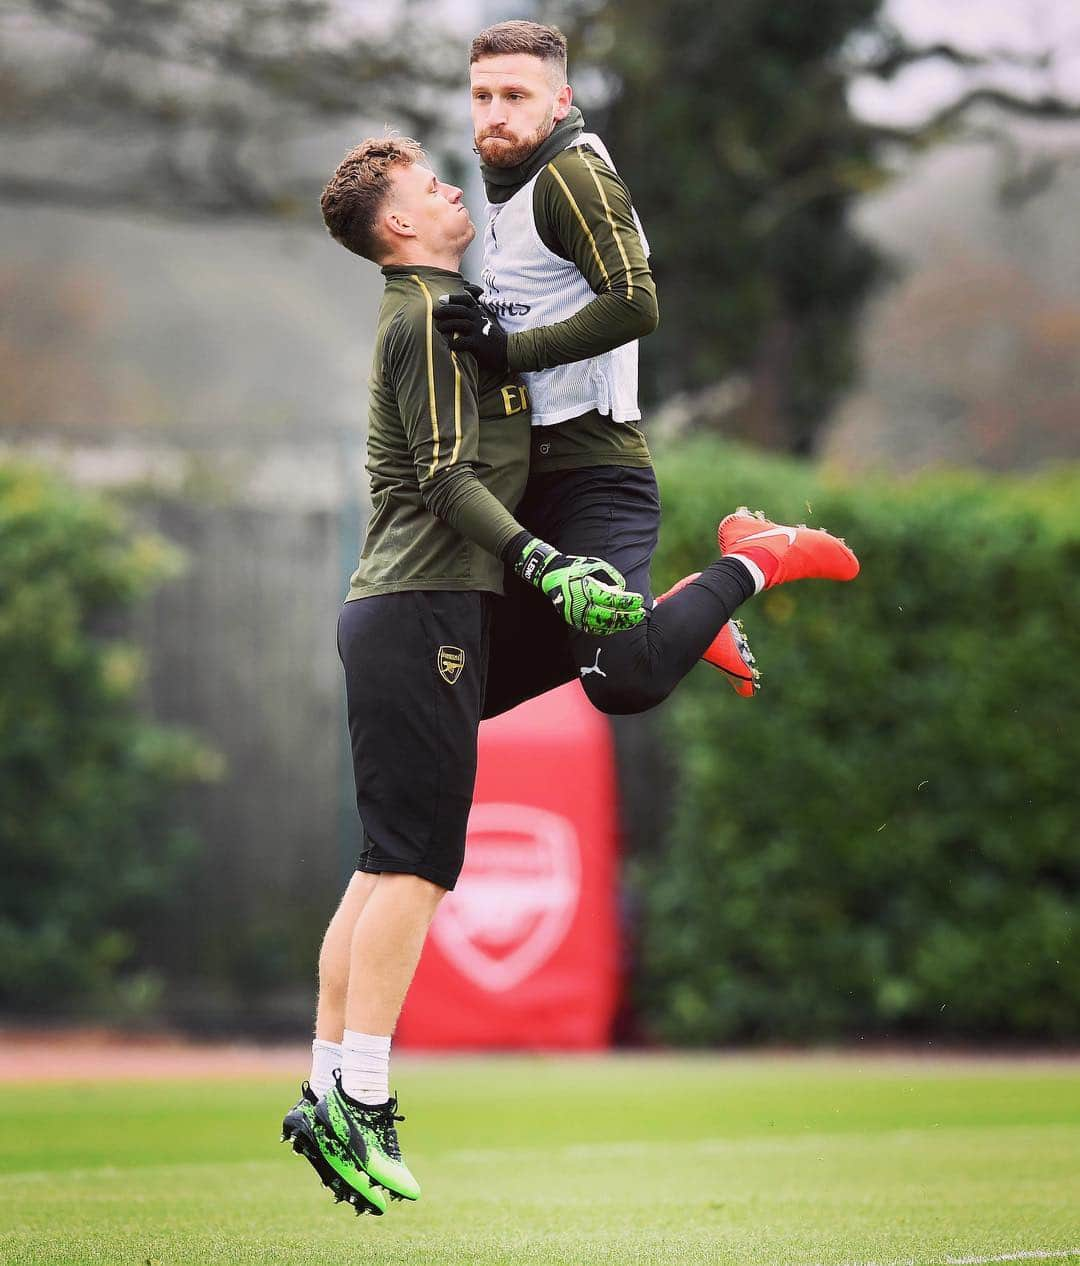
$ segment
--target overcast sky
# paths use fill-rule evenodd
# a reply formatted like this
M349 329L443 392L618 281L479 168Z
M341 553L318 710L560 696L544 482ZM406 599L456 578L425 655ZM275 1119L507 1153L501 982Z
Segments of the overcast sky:
M869 79L856 82L850 91L853 108L872 121L902 126L919 124L974 83L988 83L1028 97L1051 93L1080 103L1080 0L887 0L884 11L913 44L954 43L966 51L985 54L1001 50L1029 56L1052 52L1055 60L1050 69L1035 72L1018 67L1000 66L989 73L965 71L940 61L912 66L888 83ZM492 0L431 0L450 18L452 26L466 39L484 24L527 15L534 6L527 0L518 5ZM371 0L337 0L337 8L369 26L392 17L393 4L374 5ZM805 3L811 0L782 0L786 3Z
M884 12L913 44L921 45L947 41L975 54L1003 50L1023 55L1053 54L1053 63L1048 70L1035 72L1018 67L1000 66L990 73L964 71L940 60L910 67L888 83L867 79L852 85L851 104L862 115L876 122L904 125L916 125L975 83L991 84L1030 97L1050 92L1080 103L1080 0L939 0L888 0Z

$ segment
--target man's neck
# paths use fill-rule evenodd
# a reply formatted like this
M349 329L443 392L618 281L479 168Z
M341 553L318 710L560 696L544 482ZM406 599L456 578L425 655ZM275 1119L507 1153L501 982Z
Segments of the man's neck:
M429 249L406 249L398 250L392 258L386 258L380 263L384 266L409 267L429 267L455 273L460 273L462 255L455 252L440 254Z

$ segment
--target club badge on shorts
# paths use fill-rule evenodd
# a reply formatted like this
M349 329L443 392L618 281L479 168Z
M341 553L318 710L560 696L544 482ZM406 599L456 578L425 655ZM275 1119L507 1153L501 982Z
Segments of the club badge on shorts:
M439 673L447 683L452 685L456 683L465 665L465 652L461 648L443 645L438 648L436 663Z

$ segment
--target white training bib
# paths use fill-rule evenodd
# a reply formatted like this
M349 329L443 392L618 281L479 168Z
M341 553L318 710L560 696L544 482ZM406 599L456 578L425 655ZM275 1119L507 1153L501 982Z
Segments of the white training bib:
M544 169L503 204L488 204L483 257L483 303L491 307L508 333L554 324L574 315L597 296L574 263L552 253L541 240L535 221L532 198L536 181ZM553 425L595 410L617 422L634 422L642 417L638 405L638 344L636 340L593 358L522 375L530 393L533 426ZM589 145L615 170L607 149L596 134L581 133L570 145ZM646 237L635 212L635 220L646 257L650 254Z

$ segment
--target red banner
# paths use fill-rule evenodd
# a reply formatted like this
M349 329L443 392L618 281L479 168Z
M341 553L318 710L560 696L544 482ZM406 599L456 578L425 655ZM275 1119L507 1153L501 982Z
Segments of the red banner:
M395 1044L431 1049L466 1048L590 1049L608 1045L618 989L616 802L613 744L608 720L590 706L578 684L573 683L481 725L477 782L463 873L454 892L442 900L395 1035Z

